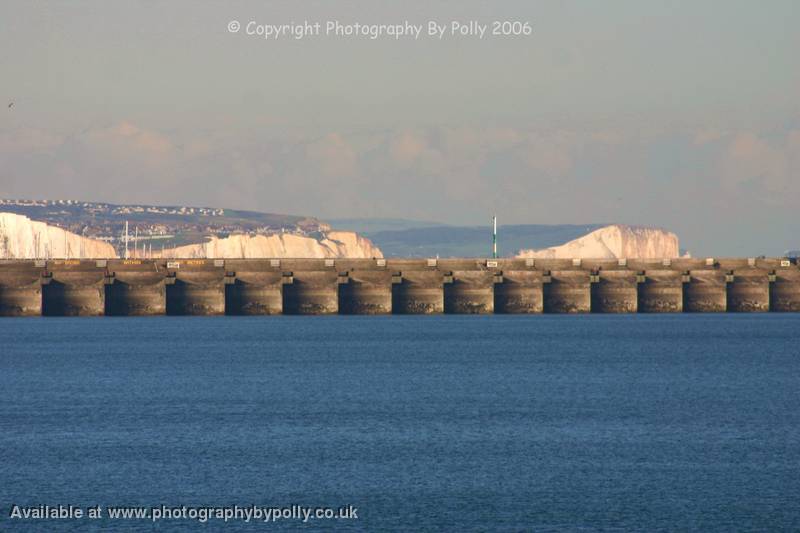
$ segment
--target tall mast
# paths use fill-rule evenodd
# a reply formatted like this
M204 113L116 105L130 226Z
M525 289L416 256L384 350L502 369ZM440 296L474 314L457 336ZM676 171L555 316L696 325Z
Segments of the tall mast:
M496 214L493 218L493 228L492 251L492 256L495 260L497 257L497 219Z
M125 226L125 234L124 236L125 250L124 256L126 260L127 259L129 258L128 243L128 222L126 219Z

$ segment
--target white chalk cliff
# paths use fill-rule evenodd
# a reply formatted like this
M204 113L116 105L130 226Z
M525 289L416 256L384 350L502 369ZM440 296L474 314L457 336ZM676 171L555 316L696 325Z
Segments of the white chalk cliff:
M325 234L321 239L288 233L268 235L234 235L224 238L211 237L209 241L204 243L187 245L164 250L163 257L170 258L226 258L231 259L244 258L383 258L381 251L369 240L353 232L343 231L332 231Z
M12 213L0 212L0 259L67 258L116 258L117 255L112 245L105 242L87 238L46 223L32 220L25 216Z
M680 251L678 238L676 234L662 229L621 225L609 225L562 245L538 250L528 249L519 251L516 257L525 258L549 258L558 259L581 258L587 259L618 258L645 259L678 258Z

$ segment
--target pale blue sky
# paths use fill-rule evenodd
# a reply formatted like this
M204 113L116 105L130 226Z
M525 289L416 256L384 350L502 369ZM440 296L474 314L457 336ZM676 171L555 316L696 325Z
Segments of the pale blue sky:
M794 1L432 2L173 1L169 2L35 2L10 0L0 4L0 98L16 104L0 118L0 195L7 197L69 197L92 200L198 204L333 217L392 216L460 223L483 223L494 210L507 223L618 222L664 226L677 232L686 248L700 254L774 254L800 245L797 208L800 198L800 4ZM226 30L229 20L281 23L306 20L378 23L518 20L532 23L532 36L512 39L378 40L320 38L271 42Z

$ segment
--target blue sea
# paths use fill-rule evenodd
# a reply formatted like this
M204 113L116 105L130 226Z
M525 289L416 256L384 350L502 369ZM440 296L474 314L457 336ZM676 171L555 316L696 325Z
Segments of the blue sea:
M0 531L217 531L221 530L482 531L800 531L800 315L683 315L498 316L45 318L0 320ZM192 508L242 508L355 508L357 517L257 520L188 517ZM36 519L11 517L12 511L42 505L100 506L101 518ZM111 519L107 510L127 506L186 509L186 517Z

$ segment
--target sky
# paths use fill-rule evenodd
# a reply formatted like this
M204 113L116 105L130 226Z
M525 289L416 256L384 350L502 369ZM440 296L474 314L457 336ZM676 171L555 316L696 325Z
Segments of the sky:
M390 217L472 225L487 224L495 212L501 224L620 223L663 227L679 234L682 247L696 255L733 256L775 255L800 246L800 5L794 0L760 2L731 0L657 1L376 1L56 1L6 0L0 4L0 98L8 102L0 107L0 197L70 199L124 203L198 205L333 218ZM312 35L266 39L257 28L304 23L422 24L420 38ZM427 35L431 21L450 29L452 22L488 24L487 35ZM491 35L494 21L514 23L519 35Z

